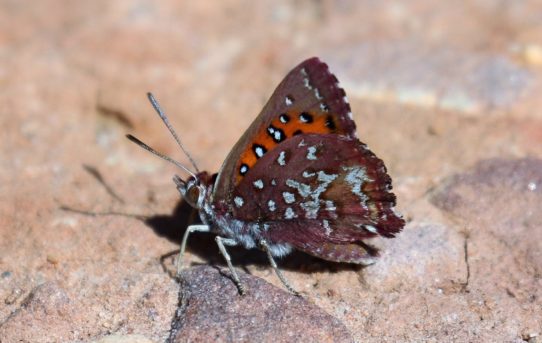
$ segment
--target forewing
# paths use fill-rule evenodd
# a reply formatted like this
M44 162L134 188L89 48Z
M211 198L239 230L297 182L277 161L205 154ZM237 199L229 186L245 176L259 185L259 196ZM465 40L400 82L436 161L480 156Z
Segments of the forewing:
M317 58L312 58L303 62L291 71L279 85L259 115L232 149L220 170L213 195L214 200L232 200L232 190L239 184L260 158L274 150L279 144L296 135L311 133L327 134L331 133L347 137L354 138L356 129L344 91L339 85L336 77L329 71L328 66Z
M298 247L302 242L345 244L377 236L392 237L404 227L404 220L394 211L395 196L391 191L391 180L382 161L375 156L366 146L357 139L331 134L307 134L294 137L284 142L262 157L233 191L233 217L242 221L259 223L262 234L273 242L286 242Z

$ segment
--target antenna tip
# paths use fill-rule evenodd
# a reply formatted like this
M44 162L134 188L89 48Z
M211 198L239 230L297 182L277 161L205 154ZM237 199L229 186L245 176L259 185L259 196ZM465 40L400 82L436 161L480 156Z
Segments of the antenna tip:
M134 142L138 144L140 143L138 142L142 142L134 136L130 134L126 134L126 136L125 134L126 138L133 142Z

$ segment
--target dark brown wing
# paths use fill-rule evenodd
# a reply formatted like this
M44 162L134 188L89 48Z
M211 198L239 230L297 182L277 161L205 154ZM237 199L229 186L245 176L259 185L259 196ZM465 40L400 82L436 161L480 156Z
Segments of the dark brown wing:
M254 167L233 191L234 204L233 217L242 221L259 223L263 234L271 243L288 243L299 249L323 258L322 251L333 249L332 245L346 245L379 235L391 238L404 227L404 220L394 211L395 196L391 191L391 180L382 161L357 139L333 134L306 134L290 138L262 157Z
M356 136L355 127L344 91L339 85L337 79L328 69L327 65L316 58L311 58L303 62L291 71L279 85L259 115L236 144L226 159L219 172L213 195L215 201L226 200L227 203L232 203L232 191L255 165L262 156L274 150L279 144L296 135L308 133L334 134L352 138Z

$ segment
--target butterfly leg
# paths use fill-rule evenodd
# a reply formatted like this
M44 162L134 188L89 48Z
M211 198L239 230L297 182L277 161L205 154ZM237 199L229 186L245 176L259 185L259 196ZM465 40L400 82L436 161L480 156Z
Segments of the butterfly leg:
M262 248L266 253L269 261L272 267L280 280L288 290L292 293L297 296L301 295L291 286L278 267L272 255L268 244L266 240L261 239L259 243Z
M219 248L220 252L223 256L225 260L232 275L233 280L237 287L241 295L245 294L245 289L241 282L239 277L236 271L231 262L231 258L226 249L224 245L231 246L237 246L238 242L234 240L229 238L224 238L216 235L215 240Z
M182 258L183 258L186 247L187 240L190 233L195 232L210 232L210 226L206 225L191 225L189 226L188 226L183 236L183 238L181 244L180 250L177 261L177 276L179 276L182 269Z

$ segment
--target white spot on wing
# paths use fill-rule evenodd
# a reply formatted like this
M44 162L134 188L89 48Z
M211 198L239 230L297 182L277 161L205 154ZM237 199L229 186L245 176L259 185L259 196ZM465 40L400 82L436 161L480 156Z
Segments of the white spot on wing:
M286 210L284 215L285 219L292 219L297 217L297 216L294 212L292 208L288 207Z
M335 174L327 174L323 171L319 171L317 180L325 183L328 184L335 180L337 177L337 175Z
M354 167L343 167L343 169L349 173L345 177L345 182L349 184L351 188L352 193L358 196L360 200L361 207L367 208L367 204L368 198L366 194L362 190L362 186L365 182L369 182L373 180L368 178L365 168L358 166Z
M297 190L301 197L306 198L310 196L312 192L311 189L310 185L304 184L291 179L287 179L285 184L289 187L294 188Z
M294 194L293 194L289 192L283 192L282 194L285 202L288 204L291 204L295 202L295 198Z
M318 100L322 100L323 98L320 94L318 88L314 88L314 92L315 96Z
M256 147L255 150L255 152L258 157L262 157L264 154L264 150L260 147Z
M308 178L312 177L316 175L316 173L311 173L307 171L304 171L302 175L303 177Z
M317 158L315 154L317 150L316 146L312 146L308 148L308 150L306 158L309 160L317 160Z
M269 200L268 203L268 207L271 212L274 212L276 209L276 205L274 201L273 200Z
M284 166L286 165L285 157L286 157L285 151L281 151L278 158L277 159L277 163L278 161L279 165Z
M351 120L353 120L353 115L351 111L350 110L347 114L348 118Z
M243 206L244 202L243 198L238 196L237 195L234 199L234 201L237 207L239 208Z
M264 185L262 180L260 179L255 181L254 180L253 184L256 188L261 189L263 189Z
M332 229L328 221L324 219L322 223L325 229L325 233L328 237L332 232Z
M332 212L336 211L336 207L333 202L334 201L328 200L325 201L326 209L326 210Z
M312 89L312 85L311 87L310 82L308 78L304 78L304 85L307 89L311 90Z
M285 97L285 102L286 106L291 106L293 103L292 99L288 96Z
M317 215L320 208L320 195L327 190L329 185L339 176L335 174L327 174L322 171L318 171L317 181L319 182L318 186L313 190L310 185L301 183L297 181L290 179L286 179L286 185L292 188L296 189L299 194L305 201L301 202L300 206L305 210L307 218L312 219L317 218Z

